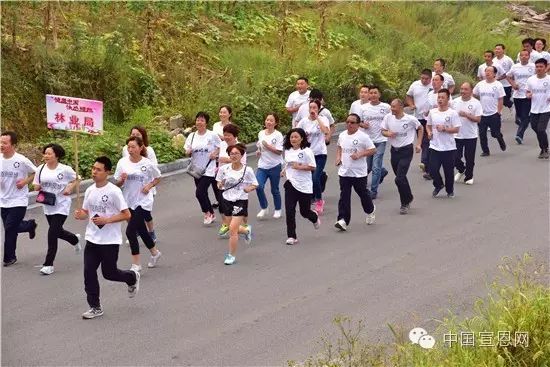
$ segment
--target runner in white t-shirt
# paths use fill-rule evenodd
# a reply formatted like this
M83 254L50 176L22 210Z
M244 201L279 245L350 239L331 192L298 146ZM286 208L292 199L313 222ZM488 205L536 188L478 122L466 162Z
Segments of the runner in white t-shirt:
M290 94L285 105L287 112L292 115L292 120L293 126L297 122L296 115L301 105L305 104L309 101L309 97L310 91L308 90L309 86L308 78L304 77L299 77L296 82L295 86L296 90Z
M281 174L286 180L284 185L285 191L285 213L288 239L286 241L286 245L294 245L298 243L296 231L296 205L299 205L301 215L312 223L315 229L319 229L320 225L320 221L319 217L315 211L311 210L311 202L313 191L312 173L316 167L316 160L307 140L306 132L300 128L293 128L286 134L283 146L285 166Z
M147 229L144 218L148 217L153 206L154 198L152 190L160 181L161 174L157 166L153 164L150 160L144 157L146 148L141 138L133 136L127 139L129 157L120 159L117 165L114 175L117 186L122 187L124 198L129 208L131 215L126 231L126 235L130 243L132 258L132 263L131 270L141 271L140 254L138 238L138 234L151 253L151 257L148 263L149 268L155 267L161 255L161 253L156 246Z
M398 99L394 99L390 105L392 114L386 115L382 123L382 134L387 137L390 145L391 163L394 174L396 175L395 182L399 192L401 205L400 210L400 214L408 214L413 197L411 189L407 178L407 174L415 151L420 154L423 145L422 140L424 134L422 125L416 117L404 113L404 103ZM415 135L417 139L416 148L413 148Z
M536 38L535 41L534 48L537 53L538 53L537 58L533 63L534 63L539 59L542 58L546 60L549 65L547 68L547 72L550 72L550 53L546 51L546 40L542 38Z
M504 44L496 44L494 50L495 56L493 59L493 63L499 65L505 73L496 79L501 82L504 88L506 94L503 100L503 106L510 108L513 106L512 95L512 88L507 78L508 73L514 64L513 60L504 53L506 49Z
M354 113L360 116L361 114L361 106L369 102L369 86L365 85L362 85L359 90L359 99L353 102L350 107L349 111L349 115L350 114Z
M527 98L531 99L530 121L532 129L536 132L539 145L541 151L538 157L540 159L549 159L549 149L548 137L546 131L550 117L550 77L547 73L548 63L545 59L541 58L535 63L536 71L536 75L532 76L527 80L526 89Z
M17 140L16 132L8 131L1 132L0 143L0 150L1 154L0 161L0 202L1 214L4 230L4 242L3 263L4 267L12 265L17 261L16 252L16 247L18 234L28 232L30 239L34 239L36 232L37 225L34 219L28 220L24 220L28 204L28 184L32 182L37 167L26 157L16 152Z
M518 127L515 138L516 141L519 145L523 143L524 134L529 125L529 117L531 106L531 99L527 98L525 87L528 78L535 75L535 64L529 62L529 52L523 49L520 53L520 63L514 64L507 74L507 78L513 90L513 94L515 110L516 111L515 122Z
M534 49L535 45L535 40L529 37L522 40L522 50L525 50L529 52L529 61L534 64L536 60L540 59L540 54ZM516 62L520 63L520 54L519 51L516 60Z
M261 209L257 215L257 219L263 219L268 212L268 201L264 192L265 184L269 178L274 207L273 218L277 219L281 217L281 211L282 207L280 191L279 188L280 176L282 168L282 155L284 138L280 131L276 130L280 119L276 113L269 113L266 117L264 123L265 129L260 131L258 135L257 150L256 154L259 159L256 174L258 185L256 191Z
M126 283L128 287L128 296L133 299L139 290L140 273L135 269L129 270L120 270L117 265L120 246L122 242L121 223L130 219L131 215L120 188L108 181L108 177L112 169L112 164L108 156L97 157L92 167L92 178L95 183L86 190L82 207L75 210L74 215L75 219L82 220L88 219L85 236L86 244L84 251L84 282L87 299L90 309L81 315L85 319L92 319L103 315L103 309L100 302L100 289L96 270L101 266L103 277L107 280Z
M361 117L356 114L349 114L346 120L346 130L339 134L336 155L336 164L339 168L338 171L340 187L340 197L338 205L338 214L335 227L342 231L346 231L351 219L351 192L352 187L358 195L360 199L363 210L366 215L366 223L369 225L374 223L375 219L375 208L367 186L368 166L365 157L371 156L376 153L376 147L369 135L360 130Z
M470 185L474 183L473 174L478 133L478 123L480 122L482 113L482 107L480 102L472 96L472 83L466 82L461 85L460 89L461 95L453 100L451 106L454 110L458 112L461 122L461 126L459 131L455 138L457 153L455 157L455 167L458 172L455 176L455 182L462 182ZM465 165L462 159L463 155L465 159Z
M39 192L37 198L52 196L54 199L54 203L50 205L44 204L43 210L49 225L48 234L48 249L45 260L39 272L44 275L49 275L54 272L54 268L53 264L56 256L58 245L58 238L68 242L74 247L77 254L80 254L81 250L80 236L66 230L63 227L69 213L71 204L71 194L74 189L80 182L74 170L69 166L60 163L59 161L65 157L65 151L59 144L48 144L43 149L43 161L46 162L38 167L33 181L34 189Z
M456 153L456 143L454 138L454 134L458 133L461 125L461 122L458 113L450 107L449 103L450 99L450 92L446 89L441 89L438 93L438 108L432 109L428 116L426 125L430 142L431 155L430 164L430 172L433 179L434 190L431 196L436 197L444 187L447 193L447 197L454 198L454 157ZM440 172L441 165L443 168L445 180L443 182Z
M445 72L446 65L446 61L441 58L439 58L434 61L432 76L432 77L436 75L437 74L441 74L444 78L444 82L442 88L444 88L448 89L451 94L453 93L455 87L455 83L454 79L449 73Z
M223 128L227 125L232 123L232 109L230 106L226 105L222 105L219 109L219 115L220 121L216 122L213 126L212 131L218 135L221 140L223 140Z
M427 105L428 109L424 111L424 117L427 118L430 110L438 107L437 100L438 92L442 89L444 84L445 78L442 74L435 74L432 78L432 85L433 89L428 92L427 101ZM428 153L425 153L427 156L428 165L425 170L423 174L423 178L427 180L432 180L429 168L429 163L431 154L431 150L429 148L429 140L427 134L427 128L424 132L426 142L423 141L427 147Z
M503 69L499 63L493 63L494 56L494 52L491 50L486 50L483 55L485 62L478 67L477 76L478 81L485 80L485 69L489 66L493 66L497 69L496 80L505 79L506 75L505 71Z

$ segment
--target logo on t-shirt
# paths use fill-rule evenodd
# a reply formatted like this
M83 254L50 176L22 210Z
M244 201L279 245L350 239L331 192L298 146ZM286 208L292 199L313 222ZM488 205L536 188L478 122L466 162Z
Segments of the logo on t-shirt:
M445 122L450 122L450 116L446 116L445 118Z
M62 180L64 176L63 173L59 173L57 176L57 178L58 180Z
M104 202L107 202L109 197L107 196L109 195L103 195L101 199L103 203Z
M533 73L533 68L531 67L528 68L529 73Z
M496 91L497 89L496 85L495 87L494 85L492 88L493 91Z
M472 110L473 109L473 105L469 104L468 107L469 110Z
M353 141L353 145L357 145L358 144L358 140L356 139L354 140Z
M402 126L404 131L405 130L408 128L408 123L404 123Z
M16 169L20 167L20 163L18 162L14 162L13 165L14 169L15 167Z
M380 113L385 114L386 112L387 111L383 108L381 108L380 111Z
M304 157L303 151L302 153L301 151L298 155L298 159L299 157L300 159Z
M548 82L544 81L546 82L543 82L543 86L546 87L548 86Z
M142 172L146 172L147 171L147 167L145 166L141 166L141 168L140 168Z
M271 141L271 142L274 146L276 143L276 138L273 138Z

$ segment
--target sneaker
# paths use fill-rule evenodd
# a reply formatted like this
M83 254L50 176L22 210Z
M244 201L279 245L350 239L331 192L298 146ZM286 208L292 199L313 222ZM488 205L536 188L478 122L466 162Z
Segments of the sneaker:
M216 219L215 214L211 213L205 213L204 216L204 222L203 220L204 225L209 225L213 223Z
M134 272L136 277L136 281L134 285L128 286L128 294L129 298L134 298L137 294L139 290L140 280L140 274L138 271L134 270L132 271Z
M262 220L260 219L264 219L264 218L268 212L268 211L267 207L266 209L262 209L258 212L257 217L257 219Z
M538 159L544 159L544 152L545 151L541 150L538 156Z
M366 220L366 224L369 225L374 224L375 222L375 216L376 206L374 206L373 212L369 214L367 212Z
M460 173L456 173L454 177L454 182L459 182L463 181L465 176L464 173L462 173L458 172Z
M345 221L342 219L341 219L337 221L336 222L334 226L341 231L345 231L347 230L347 226Z
M515 137L515 141L516 141L518 145L521 145L523 142L522 138L518 136Z
M153 255L151 256L149 261L148 264L148 268L154 268L156 265L158 261L162 255L163 254L159 251L157 251L157 254L153 256Z
M435 198L444 187L445 186L440 186L442 187L436 188L434 189L432 193L432 197L434 197Z
M499 139L498 142L500 147L502 151L506 151L506 149L507 147L505 142L504 139Z
M128 239L125 241L125 242L127 246L130 246L130 243Z
M224 264L226 265L230 265L234 264L236 260L235 256L232 255L228 253L225 256Z
M472 178L468 180L466 180L463 182L467 185L473 185L474 183L474 179Z
M54 271L54 267L52 266L44 266L40 269L40 273L44 275L51 275Z
M142 270L142 266L138 264L132 264L130 269L128 270L136 272L141 272Z
M430 174L426 172L427 173L424 173L422 177L427 180L432 180L432 178Z
M281 210L275 210L273 214L273 218L276 219L277 219L281 218L282 214Z
M490 152L483 152L480 154L481 157L485 157L490 156Z
M222 224L219 229L218 234L221 238L222 237L226 236L229 232L229 226L225 225L227 224Z
M75 252L76 256L77 255L81 254L82 250L81 238L81 234L76 234L76 236L78 239L78 243L74 246Z
M318 215L322 215L324 208L325 201L321 199L315 202L315 209L314 209L317 213Z
M251 244L252 240L252 226L250 225L247 226L248 230L247 233L245 235L244 239L246 244L249 245Z
M426 172L426 167L424 163L419 163L419 167L422 172Z
M291 237L286 240L286 245L294 245L298 244L298 240L294 238L291 238Z
M29 232L29 237L31 240L35 238L36 234L37 224L35 220L34 219L30 219L29 222L31 222L31 228Z
M543 154L543 159L549 159L550 157L550 153L547 151L546 150Z
M384 170L379 181L379 185L383 183L384 179L388 174L389 172L386 170Z
M3 263L3 266L6 267L10 266L16 263L18 259L14 258L8 261Z
M408 214L408 213L410 206L409 204L405 205L402 205L400 208L400 213L401 215L405 215Z
M371 199L372 200L376 200L377 198L377 192L372 192L370 193Z
M314 223L313 224L313 225L316 230L319 229L321 224L320 218L318 215L318 218L316 222Z
M101 307L92 307L91 309L82 314L82 318L85 319L91 319L102 316L104 313Z
M157 240L156 234L154 230L150 232L149 233L149 234L154 243L156 244Z
M450 193L447 193L447 197L452 199L452 198L456 197L455 196L454 192Z

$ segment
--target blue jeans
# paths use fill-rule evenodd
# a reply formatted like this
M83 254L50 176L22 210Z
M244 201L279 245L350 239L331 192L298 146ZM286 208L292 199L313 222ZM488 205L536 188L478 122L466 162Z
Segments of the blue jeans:
M276 166L269 169L257 168L256 177L258 182L258 186L256 190L261 209L266 209L268 206L268 202L266 196L264 192L265 185L268 179L270 180L271 192L273 198L275 210L281 210L281 197L279 189L280 176L281 172L281 164Z
M381 142L379 143L374 143L376 149L376 153L372 156L367 156L368 171L371 172L372 170L371 187L371 192L375 194L377 193L378 188L382 175L387 175L388 171L383 166L383 158L386 146L386 142Z
M315 172L314 170L312 175L313 187L313 200L321 200L322 198L321 180L321 176L324 170L326 164L327 158L326 153L321 155L315 155L316 167Z

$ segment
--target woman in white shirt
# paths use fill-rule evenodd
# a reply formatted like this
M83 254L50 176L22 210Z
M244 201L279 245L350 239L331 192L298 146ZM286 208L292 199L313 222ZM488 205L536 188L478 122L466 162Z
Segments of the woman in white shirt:
M258 219L263 219L268 211L268 201L264 192L264 187L269 178L274 207L273 218L277 219L281 217L281 197L279 188L280 176L282 168L282 156L284 138L280 131L276 130L280 119L276 113L270 113L266 116L264 124L266 128L258 133L257 151L256 153L259 158L258 163L258 168L256 172L256 176L258 180L258 187L256 191L261 209L257 216Z
M252 227L243 225L243 221L248 215L248 193L255 190L258 184L256 178L252 169L241 162L242 158L246 150L246 146L239 144L229 146L226 151L230 157L231 163L219 168L216 178L218 187L222 192L222 200L220 206L224 215L224 224L229 227L229 251L225 257L224 264L229 265L234 264L239 234L245 234L245 243L250 244L252 239Z
M39 192L39 197L42 192L47 193L55 194L55 204L51 205L44 205L43 210L49 225L48 234L48 248L45 260L40 271L43 275L49 275L54 272L54 268L53 264L56 256L59 238L65 240L75 247L75 251L78 255L82 249L80 242L80 235L72 233L64 229L63 225L66 220L70 210L71 202L71 194L73 190L79 183L75 172L70 166L62 164L58 161L65 157L65 151L59 144L48 144L43 149L43 160L45 163L38 167L37 172L33 181L34 189Z
M117 186L122 187L122 192L130 210L131 216L126 229L126 236L130 243L132 258L132 265L130 270L141 271L139 243L137 237L139 235L151 254L151 258L148 264L149 269L155 267L161 255L147 229L144 218L150 216L154 200L152 189L159 183L161 174L157 167L152 161L145 157L146 152L146 148L141 138L133 136L127 139L127 144L129 156L120 159L117 165L114 176Z
M186 139L184 147L186 154L191 157L191 164L205 170L204 174L199 178L194 179L196 190L195 194L204 215L204 224L209 225L216 220L213 207L208 195L208 190L209 186L213 187L216 198L220 203L220 194L217 188L215 177L216 171L216 166L215 161L218 156L221 140L217 134L207 129L207 125L209 121L209 115L205 112L198 112L195 119L196 132L191 133Z
M230 106L226 105L222 105L219 109L219 115L220 121L214 123L212 131L217 134L219 138L223 140L223 128L227 125L232 123L232 109Z
M287 180L284 185L285 191L285 212L288 238L286 242L287 245L294 245L298 243L296 231L296 205L299 204L301 215L313 223L315 229L320 228L320 221L317 213L311 209L311 200L313 192L313 182L311 173L316 169L316 164L314 155L312 151L309 147L305 131L300 128L293 128L286 134L283 146L284 150L285 167L281 173L281 177L286 177Z
M146 153L145 157L152 161L158 168L158 161L154 149L149 145L149 141L147 132L145 128L141 126L133 126L130 131L130 137L135 136L141 138L146 148ZM156 244L157 239L154 227L153 219L151 215L149 215L143 219L145 219L149 234ZM127 145L124 145L122 152L122 157L129 157L128 149ZM156 188L153 188L153 195L156 195Z
M321 176L324 170L327 158L327 149L326 142L330 136L330 123L323 117L318 115L321 108L321 103L316 100L312 100L309 104L309 116L299 121L296 127L304 130L315 158L316 167L313 173L313 198L315 206L315 210L320 216L324 209L324 200L322 200Z

